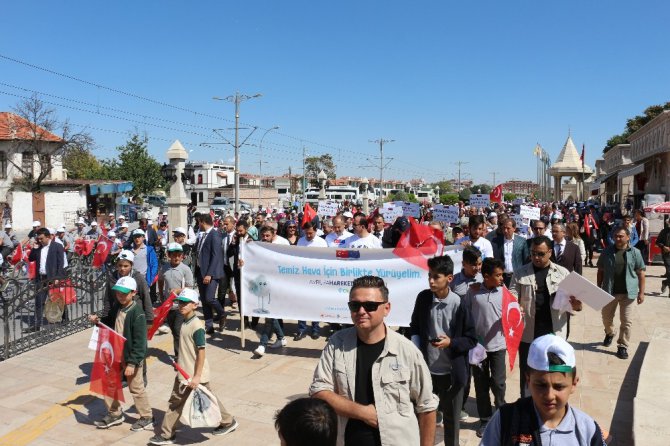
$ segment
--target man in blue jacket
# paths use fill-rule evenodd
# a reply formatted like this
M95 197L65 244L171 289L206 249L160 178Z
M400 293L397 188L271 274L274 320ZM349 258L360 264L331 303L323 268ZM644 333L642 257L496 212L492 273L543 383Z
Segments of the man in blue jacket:
M213 227L212 217L208 214L202 214L198 220L200 229L195 249L197 253L196 259L195 276L202 302L207 334L214 334L213 324L216 320L219 325L218 330L222 331L225 325L226 315L223 307L216 297L216 291L220 280L224 277L222 241L221 233Z

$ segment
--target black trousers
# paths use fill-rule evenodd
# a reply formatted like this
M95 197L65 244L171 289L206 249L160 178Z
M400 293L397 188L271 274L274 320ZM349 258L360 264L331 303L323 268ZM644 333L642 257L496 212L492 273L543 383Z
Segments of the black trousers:
M177 357L179 352L179 348L180 332L184 319L183 315L178 311L180 310L172 309L168 313L167 318L166 318L168 326L172 332L173 340L174 355Z
M665 280L663 280L663 283L667 285L668 284L670 283L670 254L663 254L662 257L665 268Z
M520 379L520 397L523 398L529 395L526 384L526 376L528 369L527 362L530 344L525 342L520 342L518 352L519 363Z
M494 352L487 352L487 358L478 366L471 366L474 382L476 394L477 408L480 419L487 420L493 415L489 391L494 395L494 406L496 410L505 403L506 379L505 363L506 349L502 349Z
M462 405L463 393L463 387L458 388L452 387L452 379L451 374L443 375L435 375L431 374L433 389L433 393L437 395L439 399L439 407L443 414L444 436L444 442L445 446L459 446L460 417L460 413Z
M219 280L217 279L212 279L206 286L203 282L198 270L196 273L197 279L197 284L203 308L203 317L204 315L206 329L209 329L213 328L214 318L214 313L216 313L216 322L226 315L224 309L216 298L216 291Z

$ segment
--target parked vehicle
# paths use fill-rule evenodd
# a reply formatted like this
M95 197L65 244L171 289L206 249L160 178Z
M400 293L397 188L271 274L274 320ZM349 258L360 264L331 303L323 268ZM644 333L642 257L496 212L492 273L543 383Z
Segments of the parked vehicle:
M235 206L235 202L234 198L224 197L215 197L210 205L210 209L216 213L219 211L225 214L225 213L234 211ZM245 210L251 212L252 206L250 203L240 200L240 210Z

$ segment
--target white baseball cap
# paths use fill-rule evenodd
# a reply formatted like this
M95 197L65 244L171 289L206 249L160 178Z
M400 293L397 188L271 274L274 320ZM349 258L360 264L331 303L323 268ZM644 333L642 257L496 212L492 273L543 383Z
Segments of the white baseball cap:
M119 220L123 219L124 220L126 219L124 215L119 215L118 218Z
M122 250L119 254L117 258L117 262L119 260L126 260L131 262L134 263L134 254L132 251L128 250Z
M183 246L178 243L173 242L168 244L167 249L168 252L183 252Z
M144 231L141 229L135 229L132 233L132 235L133 237L138 236L144 236L146 235Z
M125 276L118 279L116 283L112 288L113 290L122 292L123 293L128 293L132 291L137 291L137 285L136 280L129 276Z
M194 289L188 288L184 288L180 293L176 299L176 300L184 302L190 302L198 304L200 302L199 297L198 291Z
M39 221L33 221L32 226L35 227L41 226L41 222Z
M181 227L178 227L172 230L173 233L177 233L185 235L187 235L187 232L185 228Z
M560 337L552 334L548 334L535 339L530 346L527 363L528 367L538 371L553 372L563 372L568 373L572 372L576 364L574 349L569 343ZM549 354L554 354L565 364L551 364L549 358Z
M80 217L77 222L76 224L78 225L80 224L84 225L85 223L85 221L83 217Z
M353 214L349 211L345 211L342 215L344 216L342 217L349 218L353 218Z
M113 231L109 231L107 234L108 237L115 237L116 235L117 234Z
M62 226L57 229L58 234L59 233L65 233L66 231L66 230L65 226Z
M114 217L115 214L113 213L109 213L108 216L110 217Z
M92 226L96 226L99 224L95 221L92 221L90 225Z
M121 224L120 227L123 228L127 228L129 227L128 223L125 222Z
M6 223L4 227L4 228L9 229L7 228L12 228L12 224L10 223Z

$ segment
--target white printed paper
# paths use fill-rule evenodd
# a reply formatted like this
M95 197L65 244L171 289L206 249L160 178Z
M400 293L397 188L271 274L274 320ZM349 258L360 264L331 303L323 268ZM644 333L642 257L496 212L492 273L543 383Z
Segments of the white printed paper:
M455 223L459 223L459 207L455 206L435 205L432 212L433 220L440 221L450 224Z
M469 203L471 207L474 206L480 208L488 207L490 203L490 195L488 194L471 194L469 199Z
M526 206L521 205L520 208L520 214L525 218L527 218L531 220L539 220L540 218L540 208L536 207Z
M574 296L579 300L596 310L600 310L615 298L579 274L573 271L559 284L558 288L563 291L569 296Z

